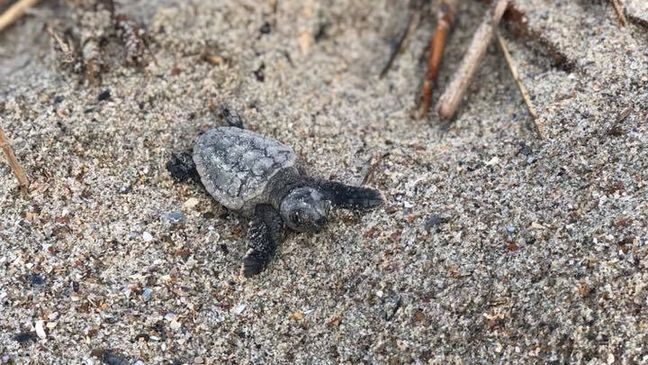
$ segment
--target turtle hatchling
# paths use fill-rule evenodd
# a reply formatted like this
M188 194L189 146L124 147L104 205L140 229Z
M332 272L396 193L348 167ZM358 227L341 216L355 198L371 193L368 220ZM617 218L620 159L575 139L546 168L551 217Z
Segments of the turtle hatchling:
M201 182L212 197L228 209L250 218L250 225L248 233L249 248L243 260L242 273L245 277L250 277L263 271L272 257L281 238L284 225L297 232L319 232L326 226L330 207L358 210L371 209L382 204L383 200L379 191L369 188L350 186L338 182L307 176L299 166L296 155L290 147L275 140L244 129L232 127L217 127L209 130L196 139L193 150L193 161Z

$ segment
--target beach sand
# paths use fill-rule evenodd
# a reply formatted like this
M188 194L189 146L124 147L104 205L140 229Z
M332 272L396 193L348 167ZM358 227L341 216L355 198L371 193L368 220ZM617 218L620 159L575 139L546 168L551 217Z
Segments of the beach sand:
M551 43L502 30L540 116L541 141L529 128L530 116L495 42L491 46L452 124L444 127L435 115L424 121L411 119L424 68L424 51L434 24L431 14L424 15L386 77L377 77L388 58L390 44L406 24L407 4L403 1L351 1L279 0L273 12L272 1L125 1L116 9L146 28L150 44L141 67L125 64L122 48L110 25L110 14L81 1L42 2L0 36L0 121L31 181L30 192L22 195L7 163L0 157L0 364L98 364L114 352L131 364L418 364L531 363L648 364L648 15L643 1L625 1L630 24L621 28L608 2L521 0L516 3L527 12L529 27ZM313 175L379 188L387 199L384 207L365 214L335 211L327 230L315 235L288 233L270 267L259 276L245 282L239 275L247 222L222 208L196 183L175 183L164 167L172 152L187 150L199 132L223 124L215 112L222 104L241 114L247 128L291 145ZM94 85L64 65L45 27L104 41L100 83ZM447 85L487 7L476 1L460 2L458 22L449 39L433 102ZM14 338L25 332L22 344Z

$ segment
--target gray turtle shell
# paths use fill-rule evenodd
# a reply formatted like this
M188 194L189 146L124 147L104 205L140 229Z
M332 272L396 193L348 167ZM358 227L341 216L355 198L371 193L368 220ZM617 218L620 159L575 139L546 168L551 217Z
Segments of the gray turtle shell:
M220 127L209 130L196 139L193 151L193 159L203 184L211 195L220 203L226 207L246 215L250 215L257 204L269 203L268 182L277 174L288 169L296 171L296 156L291 148L277 141L247 130L231 127Z

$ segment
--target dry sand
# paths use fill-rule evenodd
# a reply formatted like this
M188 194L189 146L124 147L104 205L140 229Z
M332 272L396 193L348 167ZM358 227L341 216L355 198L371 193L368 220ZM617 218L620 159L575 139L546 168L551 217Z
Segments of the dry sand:
M275 14L266 1L125 1L117 9L147 27L156 61L141 69L124 64L119 43L111 34L108 13L74 8L63 2L45 2L0 36L0 120L31 180L31 193L22 196L5 160L0 158L0 364L100 364L92 350L110 349L131 363L280 364L523 363L648 364L648 25L645 2L626 0L631 24L621 29L608 2L520 0L531 27L549 38L564 62L553 62L538 42L503 32L541 116L546 140L538 141L528 129L529 116L496 46L492 45L454 123L446 131L435 118L417 122L410 118L423 69L422 54L434 22L426 16L384 80L377 77L387 57L390 42L405 24L406 2L279 0ZM211 110L224 103L243 114L248 128L292 145L314 174L359 184L371 163L376 166L368 184L384 191L387 206L365 215L336 212L328 230L316 235L288 234L271 267L262 275L245 283L238 275L245 244L245 222L216 204L199 185L173 183L164 166L171 152L188 148L198 132L221 123ZM90 86L62 66L44 25L107 38L101 86ZM460 22L451 36L435 99L457 65L486 7L476 1L460 2ZM202 60L205 50L226 60L217 66ZM23 344L15 340L18 333L26 333Z

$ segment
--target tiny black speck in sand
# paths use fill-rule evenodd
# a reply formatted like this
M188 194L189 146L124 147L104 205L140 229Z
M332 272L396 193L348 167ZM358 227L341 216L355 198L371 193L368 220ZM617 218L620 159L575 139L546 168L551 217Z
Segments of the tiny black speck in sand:
M110 89L107 89L103 91L97 96L98 101L104 101L110 99L111 95Z
M258 82L264 82L265 80L265 75L264 71L265 69L265 65L266 64L262 63L257 70L254 71L254 74Z
M265 22L260 29L260 32L263 34L267 34L271 33L271 26L269 22Z

